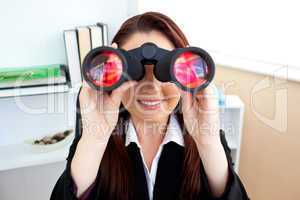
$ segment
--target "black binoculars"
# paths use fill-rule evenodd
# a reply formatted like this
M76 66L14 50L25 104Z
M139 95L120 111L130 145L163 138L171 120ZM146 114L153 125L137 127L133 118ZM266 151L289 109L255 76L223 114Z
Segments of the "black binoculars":
M203 49L196 47L176 48L171 51L166 49L160 48L153 43L148 42L137 48L127 51L121 48L116 49L108 46L104 46L93 49L87 54L83 62L83 74L84 78L91 87L97 90L110 91L120 86L124 81L133 80L139 81L144 77L146 65L154 65L153 72L156 79L162 82L172 82L182 89L193 93L203 89L209 85L213 78L215 73L215 65L213 60L209 54Z

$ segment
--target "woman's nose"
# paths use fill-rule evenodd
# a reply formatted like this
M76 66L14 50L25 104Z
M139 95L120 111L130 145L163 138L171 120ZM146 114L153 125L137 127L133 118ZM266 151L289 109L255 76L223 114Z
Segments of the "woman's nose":
M154 65L145 65L145 74L142 80L140 81L139 82L139 88L141 93L154 93L159 92L160 88L160 81L157 80L154 75L153 71ZM148 92L145 92L146 91Z
M153 64L149 65L144 65L145 69L145 74L143 80L148 81L159 82L156 78L153 72L154 66Z

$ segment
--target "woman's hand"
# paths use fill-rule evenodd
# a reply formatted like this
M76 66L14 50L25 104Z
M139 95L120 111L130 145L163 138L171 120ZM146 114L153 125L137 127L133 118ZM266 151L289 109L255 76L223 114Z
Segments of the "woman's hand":
M95 181L101 161L103 156L110 136L118 120L119 108L123 94L132 86L136 83L133 81L129 81L124 83L110 94L94 90L84 81L79 98L83 129L81 137L76 147L76 150L71 163L71 174L78 189L76 196L80 197L85 190ZM117 44L113 44L113 48L117 48Z
M220 126L218 96L217 90L216 86L211 83L208 87L203 90L198 92L193 99L191 94L185 91L181 91L182 99L182 110L184 117L184 122L185 126L189 133L193 138L197 146L198 151L201 159L203 163L204 169L207 175L209 184L214 197L221 197L224 192L228 179L229 174L228 171L228 164L225 152L220 139Z
M198 144L203 145L211 144L220 143L219 132L220 128L219 109L218 98L218 94L216 86L212 83L203 90L199 92L193 97L191 93L181 90L182 104L182 110L184 118L185 127L186 127L189 133Z
M88 85L86 81L83 81L83 85L79 96L81 111L82 118L83 132L82 137L95 140L100 141L104 139L108 139L116 125L118 120L119 108L121 101L123 95L125 91L131 87L136 84L136 81L129 81L125 82L119 87L113 90L111 94L101 91L97 91L93 89ZM115 42L111 47L117 48L117 44Z

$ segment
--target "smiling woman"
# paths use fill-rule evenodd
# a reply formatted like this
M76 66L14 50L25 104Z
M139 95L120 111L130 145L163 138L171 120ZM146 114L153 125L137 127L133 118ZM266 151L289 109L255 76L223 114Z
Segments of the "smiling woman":
M167 200L182 199L186 200L209 199L248 200L248 196L241 181L233 169L230 153L224 134L219 125L218 102L213 84L198 93L196 98L192 98L191 94L183 91L172 82L161 82L156 79L153 73L154 65L146 65L143 79L136 81L127 81L110 93L93 90L85 81L81 89L77 103L78 113L76 131L79 136L74 140L69 153L66 169L57 182L51 196L51 200L84 199L144 199ZM128 50L136 48L147 42L151 42L162 48L170 50L188 46L188 41L177 25L168 16L154 12L149 12L131 18L124 22L112 41L112 47Z
M145 74L144 78L135 85L133 99L130 97L131 93L126 93L122 99L122 103L130 114L134 121L143 120L148 120L165 123L169 115L175 108L179 101L180 97L179 89L174 83L172 84L168 82L164 83L157 80L154 75L153 72L154 65L146 65L145 68ZM158 45L162 48L170 50L174 49L174 46L160 31L154 30L147 32L139 32L132 34L128 40L128 42L124 43L122 47L126 50L129 50L140 46L146 42L152 42Z

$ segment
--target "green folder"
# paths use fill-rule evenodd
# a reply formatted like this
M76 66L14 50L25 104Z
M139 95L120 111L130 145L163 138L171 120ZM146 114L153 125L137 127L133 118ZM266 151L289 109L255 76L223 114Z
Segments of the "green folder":
M62 76L61 71L61 65L57 64L56 64L51 65L38 66L26 67L6 68L0 68L0 83L9 82L14 82L18 80L24 81L29 80L39 79L53 77L58 77Z

